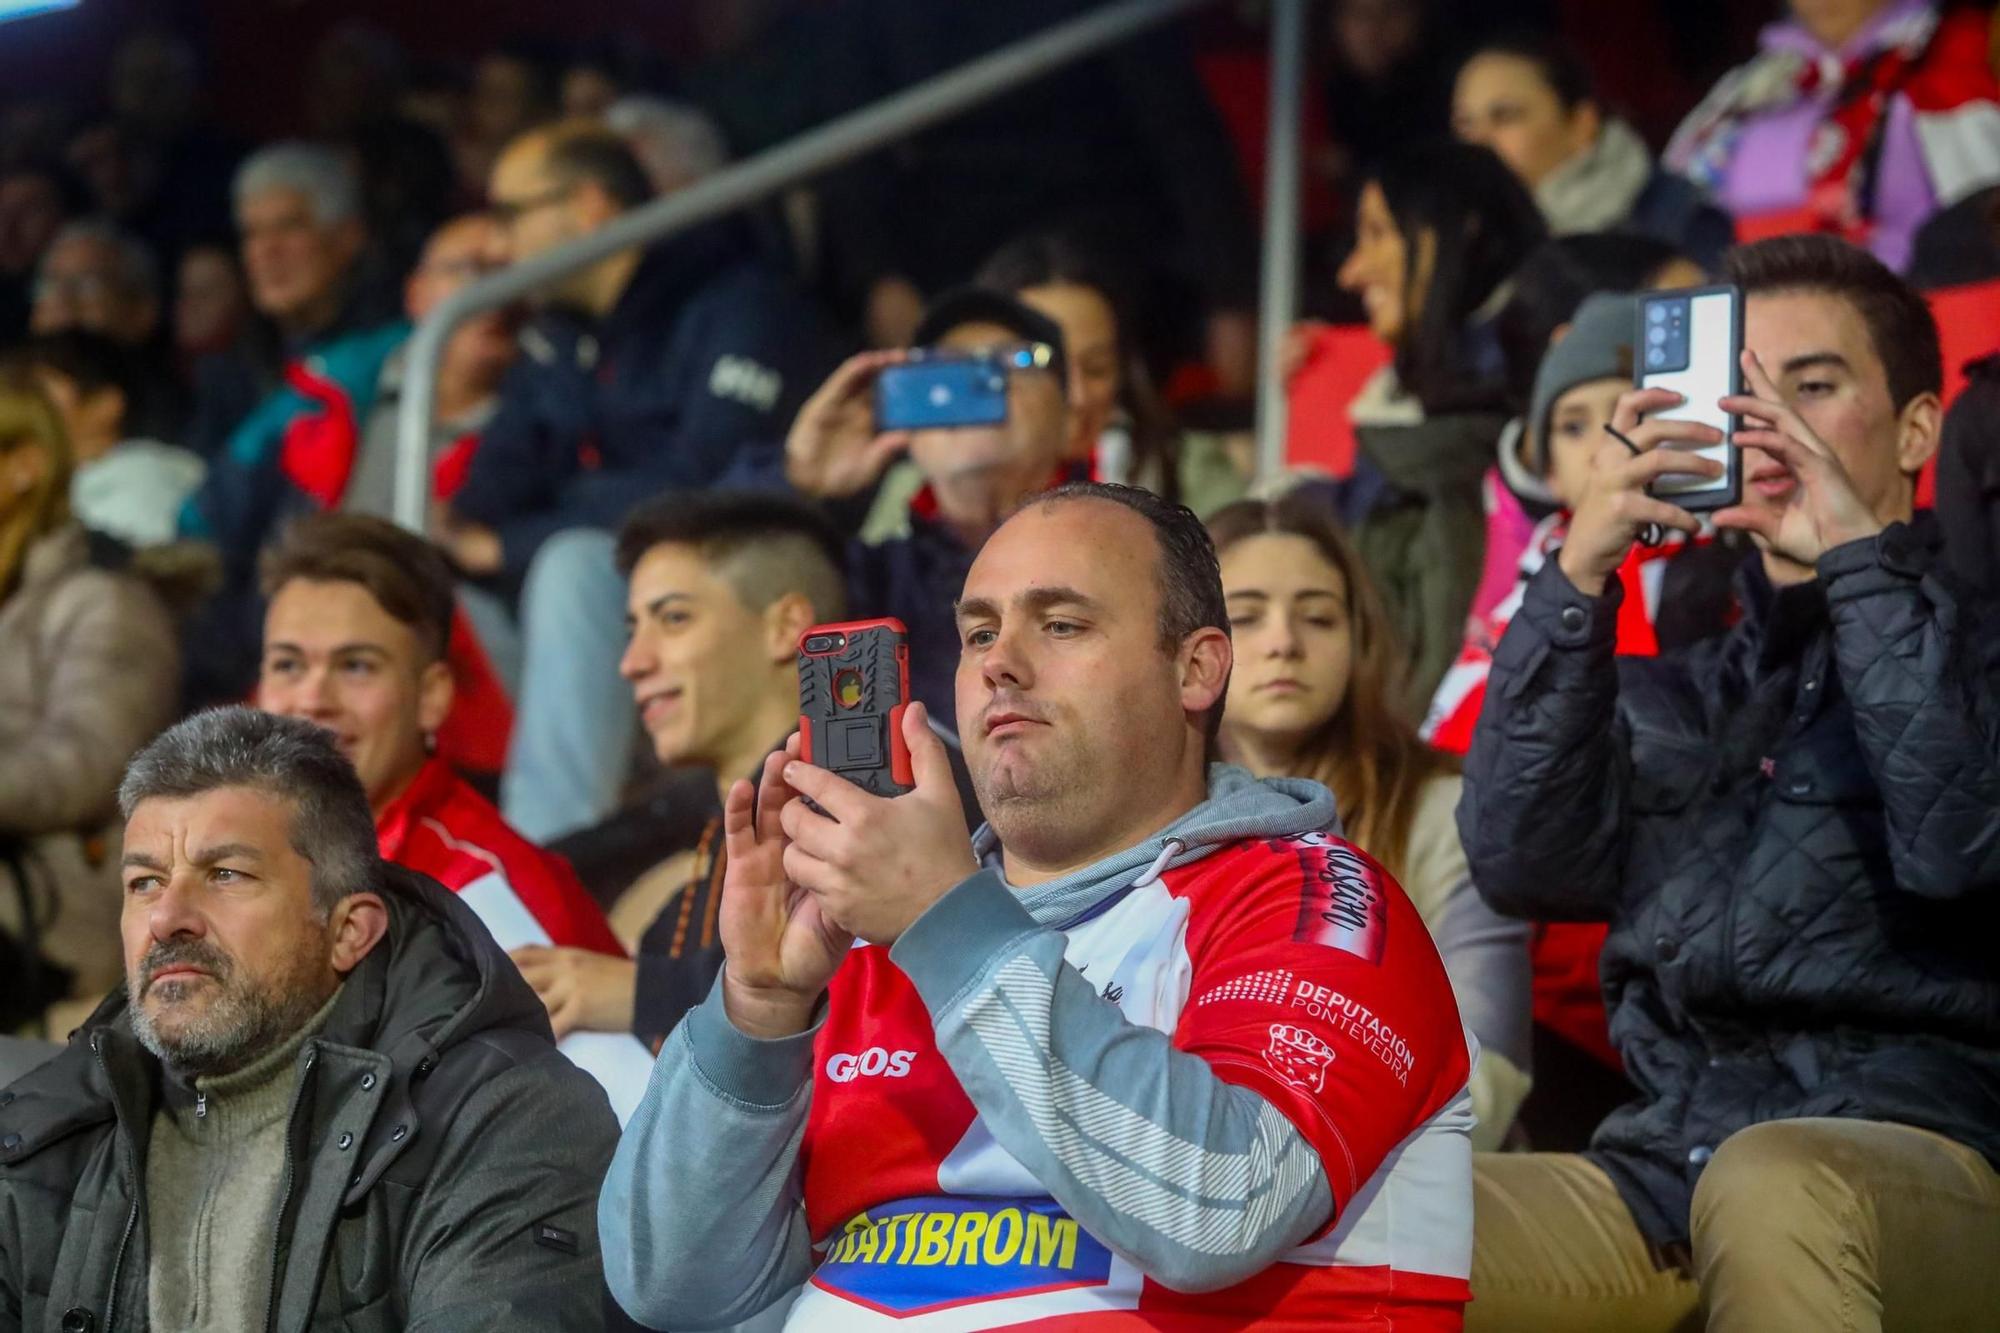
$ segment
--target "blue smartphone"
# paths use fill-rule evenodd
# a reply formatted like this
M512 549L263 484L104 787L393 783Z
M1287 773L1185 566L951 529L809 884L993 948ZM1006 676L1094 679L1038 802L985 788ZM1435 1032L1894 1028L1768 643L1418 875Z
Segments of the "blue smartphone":
M917 353L909 361L882 370L875 383L875 411L877 430L884 431L999 424L1007 419L1007 367L1002 360L983 354Z

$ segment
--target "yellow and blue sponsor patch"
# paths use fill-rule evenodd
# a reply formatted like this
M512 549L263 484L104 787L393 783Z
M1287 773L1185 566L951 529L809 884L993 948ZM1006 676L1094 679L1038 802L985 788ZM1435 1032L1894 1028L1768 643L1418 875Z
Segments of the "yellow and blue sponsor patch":
M911 1315L959 1305L1074 1287L1105 1284L1110 1274L1111 1253L1050 1199L1026 1199L927 1197L901 1200L858 1215L827 1240L813 1283L828 1291L886 1314Z

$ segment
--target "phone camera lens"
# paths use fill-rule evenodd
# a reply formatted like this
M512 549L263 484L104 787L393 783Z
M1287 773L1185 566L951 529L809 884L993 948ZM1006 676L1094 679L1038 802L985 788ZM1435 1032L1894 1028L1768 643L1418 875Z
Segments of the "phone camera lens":
M1647 365L1655 367L1664 366L1666 358L1663 350L1657 346L1650 349L1647 354Z
M1655 305L1648 308L1648 321L1656 325L1664 322L1666 318L1666 309L1662 306Z
M820 635L815 635L807 638L804 646L807 652L819 652L824 651L830 647L832 643L830 636Z

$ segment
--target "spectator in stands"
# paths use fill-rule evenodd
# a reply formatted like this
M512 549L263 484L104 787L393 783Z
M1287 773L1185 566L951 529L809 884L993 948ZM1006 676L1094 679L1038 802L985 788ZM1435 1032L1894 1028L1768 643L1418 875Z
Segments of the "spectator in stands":
M444 558L424 540L383 519L362 515L319 514L302 517L288 526L259 562L263 593L268 602L257 704L266 711L303 718L329 730L363 782L384 859L413 869L460 893L498 935L524 910L555 944L623 956L602 915L562 859L533 847L504 823L496 810L434 754L435 739L454 703L454 679L447 655L453 611L453 578Z
M125 985L108 997L65 1051L11 1087L0 1112L0 1205L14 1221L0 1253L0 1317L10 1327L291 1327L359 1321L409 1327L601 1329L600 1264L592 1200L618 1131L603 1094L556 1053L535 996L465 907L425 877L379 861L362 786L328 735L309 724L239 708L200 714L169 731L134 759L122 785Z
M454 145L462 197L478 198L485 190L501 152L520 137L554 117L558 110L556 76L545 53L517 40L485 53L475 64L462 135Z
M1207 764L1232 658L1214 551L1192 513L1133 488L1080 484L1054 491L1006 520L974 561L957 608L964 642L956 686L976 788L995 820L968 845L943 746L915 704L902 719L917 784L907 797L883 800L781 752L727 795L720 933L728 961L715 987L670 1038L599 1201L608 1280L622 1306L649 1324L721 1323L756 1313L811 1276L789 1322L814 1329L952 1300L967 1325L1183 1319L1242 1327L1284 1313L1305 1323L1454 1323L1467 1295L1469 1051L1436 949L1391 877L1326 829L1336 816L1326 789Z
M1971 1328L2000 1306L2000 1131L1985 1109L2000 1101L2000 995L1983 928L2000 871L2000 673L1993 629L1936 577L1936 528L1913 520L1914 480L1938 443L1940 368L1935 327L1923 300L1867 254L1831 237L1776 238L1732 253L1727 274L1745 293L1745 392L1719 404L1743 421L1745 500L1714 520L1751 533L1763 555L1745 571L1743 620L1724 637L1649 661L1613 658L1622 591L1612 579L1645 522L1692 533L1694 517L1642 491L1664 471L1718 472L1721 465L1652 451L1664 440L1714 442L1717 432L1668 419L1679 399L1658 389L1623 394L1611 421L1634 445L1601 441L1565 544L1532 580L1497 652L1469 762L1460 825L1480 893L1508 914L1610 921L1603 971L1615 1040L1641 1096L1602 1124L1587 1155L1486 1155L1477 1160L1476 1327L1536 1329L1606 1323L1633 1330L1679 1328L1705 1306L1710 1329L1825 1328L1851 1323Z
M1582 55L1560 39L1532 35L1486 42L1459 70L1454 93L1453 129L1459 138L1492 148L1533 194L1553 236L1624 231L1661 240L1711 270L1735 239L1731 220L1686 179L1658 167L1637 131L1599 104L1590 70Z
M1359 449L1353 477L1336 487L1335 501L1360 555L1383 589L1399 639L1407 646L1412 662L1403 703L1412 720L1419 718L1459 646L1482 571L1484 552L1481 483L1509 414L1503 364L1493 326L1514 272L1545 235L1541 218L1525 189L1490 150L1474 145L1441 142L1408 151L1375 171L1361 193L1356 245L1339 272L1340 285L1361 300L1374 334L1394 349L1394 361L1366 384L1349 409Z
M30 162L0 168L0 340L10 340L25 331L32 303L31 278L42 254L64 224L81 206L74 186L58 167Z
M547 537L570 528L594 529L600 546L637 499L666 489L695 488L776 470L783 426L821 362L823 347L812 313L781 278L757 260L743 227L727 220L676 236L649 250L625 250L550 286L541 297L549 312L534 332L542 349L512 382L445 520L445 544L464 573L519 582ZM490 195L504 236L498 257L517 263L600 230L651 196L650 184L628 148L614 133L594 123L567 122L523 136L495 166Z
M79 328L107 336L132 349L125 411L135 431L179 438L187 426L188 407L184 385L174 368L162 327L162 290L156 262L144 243L111 222L88 219L66 225L50 243L37 270L30 329L38 335Z
M797 654L806 628L843 618L840 538L817 512L781 497L718 492L704 497L664 497L637 511L619 534L618 566L628 580L629 640L619 670L629 684L656 757L666 766L695 766L713 775L716 798L689 840L656 848L663 860L623 890L610 912L613 926L635 955L630 961L572 948L516 950L514 959L548 1006L558 1036L571 1029L630 1031L655 1049L710 988L723 960L716 929L722 868L721 801L739 778L755 775L798 723Z
M244 279L232 248L218 243L198 243L182 253L176 274L172 336L177 362L186 374L204 357L223 351L238 338L250 314Z
M37 267L30 329L39 335L78 327L135 347L148 343L158 331L162 311L159 273L152 256L142 243L107 222L84 219L67 225L50 240Z
M1825 231L1864 245L1894 269L1908 265L1914 233L1934 211L2000 180L2000 91L1989 53L1990 16L1982 8L1930 0L1793 0L1791 20L1764 29L1758 55L1726 75L1678 128L1665 153L1666 165L1711 192L1750 238L1782 231Z
M1535 576L1561 546L1588 479L1590 460L1620 396L1632 386L1635 298L1606 292L1585 300L1542 359L1522 429L1503 436L1498 459L1508 497L1518 497L1539 517L1520 552L1505 596L1470 628L1458 659L1446 674L1421 729L1424 740L1454 755L1466 753L1482 709L1494 652ZM1608 1033L1598 963L1606 932L1602 922L1537 921L1532 941L1535 1088L1519 1116L1530 1142L1541 1148L1581 1148L1604 1115L1633 1096ZM1618 654L1650 657L1724 632L1738 611L1730 587L1746 547L1705 530L1693 540L1669 530L1657 546L1636 546L1616 573L1627 600L1614 637Z
M904 352L865 353L849 359L805 402L788 435L782 479L798 496L839 504L874 487L895 456L907 450L926 483L912 502L910 533L875 545L853 544L848 558L849 607L856 615L897 617L910 631L911 691L947 729L954 721L951 669L959 645L951 608L971 558L1000 520L1024 499L1063 479L1070 431L1065 352L1060 325L1004 294L968 288L941 296L918 327L919 345L972 353L1039 344L1049 349L1046 366L1009 371L1008 419L999 425L882 433L875 427L872 389L881 370L904 359ZM628 766L634 721L629 700L605 698L621 646L619 582L609 549L568 536L574 558L536 570L527 595L526 658L516 726L503 785L503 808L512 822L545 841L597 823L615 808Z
M602 112L605 125L623 138L644 171L655 195L672 194L721 169L729 160L728 148L715 121L698 107L649 96L631 96L618 99Z
M1960 581L1986 598L2000 595L2000 352L1967 365L1967 383L1943 421L1936 473L1936 513L1941 527L1946 560Z
M1449 131L1452 106L1452 76L1456 63L1451 42L1451 20L1437 0L1337 0L1329 9L1327 23L1327 66L1323 84L1331 131L1337 143L1334 177L1343 197L1354 198L1371 167Z
M69 515L70 454L58 414L25 370L0 369L0 756L0 880L0 953L6 954L5 1026L13 1029L67 995L99 994L119 977L114 929L119 899L115 866L116 824L108 822L121 766L173 715L178 657L169 617L148 588L130 576L94 566L86 533Z
M233 191L250 302L259 317L228 352L209 359L198 368L195 423L189 444L213 459L263 400L282 384L286 366L358 332L375 329L392 314L360 270L366 238L358 183L349 164L331 149L294 141L265 148L248 159L237 172Z
M73 329L37 338L24 353L41 387L61 418L74 464L70 487L70 510L80 523L135 548L163 544L176 538L180 509L205 476L205 464L199 456L169 443L141 435L134 429L132 408L141 401L141 372L133 349L98 334Z
M1208 521L1218 549L1235 659L1221 740L1225 754L1258 777L1309 777L1333 791L1344 835L1375 859L1402 885L1437 943L1466 1025L1480 1044L1472 1081L1475 1148L1499 1147L1529 1086L1529 929L1498 916L1479 899L1471 884L1454 817L1462 785L1454 764L1424 745L1393 702L1400 655L1380 597L1328 510L1309 494L1296 491L1276 501L1244 500L1227 506Z

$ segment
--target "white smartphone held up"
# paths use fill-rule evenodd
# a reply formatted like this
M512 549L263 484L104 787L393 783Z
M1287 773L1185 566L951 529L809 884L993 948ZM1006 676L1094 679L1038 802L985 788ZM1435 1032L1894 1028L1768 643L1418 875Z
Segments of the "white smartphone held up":
M1741 392L1742 298L1736 286L1723 285L1648 293L1640 297L1635 362L1636 386L1669 390L1681 394L1686 402L1660 415L1663 420L1698 423L1721 431L1724 439L1718 446L1668 440L1663 447L1678 448L1725 464L1724 476L1716 478L1693 474L1669 474L1649 487L1649 494L1692 512L1709 512L1740 503L1742 476L1740 451L1732 444L1734 418L1720 408L1719 399Z

